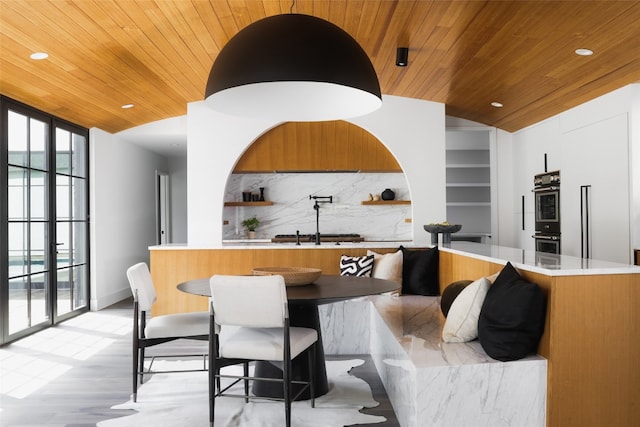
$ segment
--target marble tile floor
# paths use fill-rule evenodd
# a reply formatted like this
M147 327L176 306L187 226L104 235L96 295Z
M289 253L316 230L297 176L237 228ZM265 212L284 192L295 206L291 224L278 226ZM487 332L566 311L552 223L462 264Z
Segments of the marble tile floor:
M132 302L127 300L99 312L89 312L62 324L0 348L0 427L84 427L95 426L98 421L130 414L128 410L111 410L111 406L124 402L130 397L131 331ZM395 427L399 425L371 358L367 355L355 355L365 361L365 365L353 369L352 374L364 379L371 385L375 400L381 404L365 412L386 417L388 422L372 426ZM203 350L202 344L184 341L178 350L182 353ZM354 354L341 356L328 356L328 359L354 358Z

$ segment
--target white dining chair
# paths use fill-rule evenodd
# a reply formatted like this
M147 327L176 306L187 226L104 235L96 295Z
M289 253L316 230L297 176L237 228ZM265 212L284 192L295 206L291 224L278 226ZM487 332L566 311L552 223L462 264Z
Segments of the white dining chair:
M315 407L314 391L315 351L318 334L316 329L290 326L285 282L282 276L237 276L215 275L210 279L211 295L211 317L210 327L217 325L223 328L230 326L238 327L234 333L219 342L217 334L211 333L210 348L209 393L210 425L213 427L216 397L230 395L247 399L272 399L284 401L286 426L291 426L291 402L299 397L307 389L311 397L311 406ZM282 364L282 380L270 378L266 381L282 381L283 398L268 398L248 395L248 382L264 380L265 378L249 377L246 371L243 376L219 373L218 365L230 360L244 360L278 362ZM291 369L291 361L307 350L310 377L308 381L292 380ZM221 390L216 386L220 378L229 378L235 382L244 381L244 395L232 394L228 391L230 385ZM292 389L294 383L302 386L293 396Z
M138 380L142 385L145 375L157 373L205 371L208 354L204 352L200 354L178 354L156 355L147 358L144 350L150 347L180 339L191 339L205 341L209 341L210 325L210 318L209 311L171 314L153 317L149 317L151 308L157 298L152 278L146 263L139 263L130 267L126 273L134 297L133 336L133 401L137 402ZM202 369L171 371L165 370L161 371L153 370L153 362L157 359L173 357L195 357L200 357L204 360ZM148 367L145 371L145 362L148 358L150 362Z

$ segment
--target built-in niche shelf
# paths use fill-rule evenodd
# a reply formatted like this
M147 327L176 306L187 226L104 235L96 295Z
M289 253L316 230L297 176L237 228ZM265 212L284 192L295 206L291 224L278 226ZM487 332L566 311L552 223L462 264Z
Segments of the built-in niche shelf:
M411 204L411 200L377 200L379 201L372 200L368 200L366 201L362 201L361 204L364 205L407 205Z
M478 131L468 130L456 130L448 129L446 135L446 197L447 221L463 225L463 232L491 234L491 212L492 208L491 191L491 165L490 132L483 130Z
M224 202L224 206L228 206L232 207L237 206L269 206L273 205L273 201L253 201L251 202Z
M480 206L491 207L491 203L489 202L447 202L447 206L457 206L461 207L468 206Z

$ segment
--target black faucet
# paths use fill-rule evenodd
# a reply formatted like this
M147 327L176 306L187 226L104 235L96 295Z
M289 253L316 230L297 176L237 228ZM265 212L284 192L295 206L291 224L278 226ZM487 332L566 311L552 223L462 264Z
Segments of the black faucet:
M311 196L310 194L309 199L314 199L315 201L313 208L316 212L316 224L315 245L321 245L321 240L319 226L319 218L320 208L319 203L328 203L332 203L333 196ZM319 201L320 198L320 202Z

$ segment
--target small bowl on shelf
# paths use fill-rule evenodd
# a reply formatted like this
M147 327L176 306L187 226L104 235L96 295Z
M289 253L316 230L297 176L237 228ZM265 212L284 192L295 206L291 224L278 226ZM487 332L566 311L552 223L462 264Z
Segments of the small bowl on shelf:
M261 267L253 269L253 275L279 275L283 276L286 286L301 286L310 284L319 278L322 273L322 270L317 268L295 267Z

